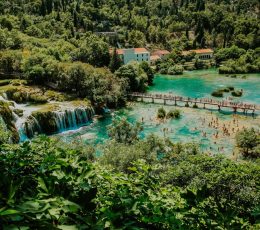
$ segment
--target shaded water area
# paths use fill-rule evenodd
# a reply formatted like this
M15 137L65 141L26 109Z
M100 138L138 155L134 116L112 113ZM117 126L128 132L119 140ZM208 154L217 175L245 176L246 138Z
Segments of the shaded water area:
M76 130L59 134L65 141L71 141L79 139L87 143L99 143L108 139L106 130L106 126L111 124L112 118L126 116L130 122L143 121L144 129L140 136L144 137L152 133L161 136L169 137L173 142L196 142L205 151L219 152L227 154L232 154L234 143L234 139L235 133L245 127L251 127L260 128L260 116L252 117L251 115L245 116L241 114L234 116L231 111L225 110L218 112L215 107L207 110L181 107L175 107L181 111L181 118L177 120L168 120L161 122L156 119L157 109L163 106L167 112L175 106L166 106L158 104L131 102L127 108L115 111L111 115L102 118L96 119L89 125ZM168 76L156 75L154 82L154 86L150 87L148 92L153 93L171 93L174 95L196 98L207 98L211 97L211 92L221 87L232 86L239 90L243 89L243 96L239 98L231 98L235 101L242 101L247 103L260 104L260 74L237 75L237 78L226 77L225 75L219 75L215 69L187 72L182 76ZM221 132L224 126L230 131L230 135L225 135ZM231 97L230 93L226 93L223 98ZM214 122L218 123L218 127L215 127Z

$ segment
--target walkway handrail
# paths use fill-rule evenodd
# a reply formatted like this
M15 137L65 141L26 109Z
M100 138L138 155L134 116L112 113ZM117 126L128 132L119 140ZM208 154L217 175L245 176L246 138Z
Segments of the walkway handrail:
M227 107L239 109L258 110L260 110L260 105L246 103L240 102L236 102L225 100L223 100L221 101L210 98L193 98L180 96L169 94L164 94L156 93L152 94L150 93L144 94L146 93L132 92L134 93L129 93L128 96L144 98L161 99L176 101L188 102L195 103L207 104L219 106L223 107Z

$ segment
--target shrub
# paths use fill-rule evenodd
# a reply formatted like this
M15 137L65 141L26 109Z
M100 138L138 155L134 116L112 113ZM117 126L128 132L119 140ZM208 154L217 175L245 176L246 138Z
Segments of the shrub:
M168 74L171 75L179 75L183 74L183 71L184 69L182 65L175 65L171 67L168 69Z
M162 119L164 119L166 116L166 112L164 108L162 107L163 108L159 108L157 114L157 118Z
M251 129L245 129L236 134L236 143L239 149L240 149L240 153L245 157L250 158L259 158L260 156L260 133L254 129L253 128Z
M177 119L180 118L181 114L179 110L175 109L174 110L170 110L167 114L167 118L173 118Z
M233 86L229 86L227 87L230 91L234 91L234 87Z
M217 91L213 91L211 94L212 96L217 97L223 97L223 91L219 90L215 90Z
M236 90L236 91L231 92L232 96L237 97L241 97L243 93L244 92L240 91Z

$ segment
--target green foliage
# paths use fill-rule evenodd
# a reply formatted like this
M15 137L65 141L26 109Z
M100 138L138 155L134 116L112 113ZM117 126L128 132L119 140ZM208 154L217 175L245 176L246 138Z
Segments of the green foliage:
M19 141L19 135L15 127L13 120L13 115L11 109L8 107L11 106L7 103L1 100L0 101L0 110L1 128L1 133L3 140L3 141L8 139L8 141L16 143ZM11 138L8 138L9 137Z
M232 96L239 97L241 97L243 93L244 92L240 91L236 90L236 91L231 92Z
M117 52L116 48L114 48L110 61L109 67L111 71L111 72L115 73L114 72L121 67L122 63L122 61L117 53Z
M183 74L183 72L184 68L180 65L175 65L171 67L168 69L168 74L171 75L179 75Z
M179 119L181 115L181 114L180 110L174 109L172 110L171 110L167 113L166 117L169 118Z
M154 71L148 63L144 61L145 62L141 62L139 66L141 67L139 68L142 68L147 75L148 81L147 79L148 85L152 85L153 83L154 75Z
M137 140L138 140L138 136L140 132L142 129L142 127L140 123L137 123L133 125L129 122L128 122L126 118L122 118L120 119L114 119L112 123L108 128L108 134L111 138L117 142L127 144L131 144Z
M130 91L139 91L144 92L146 88L147 82L148 84L148 79L147 75L142 67L143 63L142 65L140 65L136 62L131 62L119 68L115 73L118 78L125 80L128 84L129 88L127 89Z
M223 97L223 91L221 90L215 90L217 91L213 91L211 94L212 96L217 97Z
M259 63L259 55L257 50L253 51L254 50L247 50L241 49L235 46L233 46L230 48L222 49L218 51L216 55L216 59L217 63L223 62L223 64L219 69L219 73L225 74L244 73L255 73L259 72L260 68Z
M166 116L166 112L164 108L162 107L158 109L157 114L157 118L162 119L164 119Z
M0 145L5 144L9 142L10 142L11 138L11 133L7 128L5 123L2 117L0 117Z
M110 58L109 51L109 47L107 43L101 40L101 39L94 35L90 35L85 38L81 39L80 42L78 53L78 59L83 62L86 62L92 65L100 67L103 66L108 66Z
M95 190L91 184L94 175L93 168L90 164L86 162L86 157L83 155L78 155L78 150L66 150L57 146L54 141L44 138L40 138L30 143L26 142L18 146L7 146L0 149L6 154L1 154L0 159L1 164L0 170L4 178L0 183L1 193L0 205L1 207L0 215L2 216L1 227L12 225L18 227L26 226L31 227L35 226L45 228L59 228L59 225L69 226L70 225L81 225L87 228L91 223L89 220L91 207L94 207L91 200L95 195ZM80 217L81 212L85 212L84 217Z
M17 145L1 145L0 166L0 172L3 177L0 181L0 204L1 228L11 227L16 228L75 229L102 229L106 228L129 229L208 229L219 228L226 229L257 228L259 200L259 187L260 171L258 163L248 162L242 163L232 161L220 156L211 157L198 152L193 144L173 144L167 140L160 139L150 135L147 139L136 141L131 145L111 141L100 146L101 156L93 163L94 148L79 143L67 144L54 139L42 137Z
M254 129L243 129L243 130L239 132L236 136L236 143L240 150L240 152L244 157L253 158L259 158L260 156L259 148L260 146L260 132Z

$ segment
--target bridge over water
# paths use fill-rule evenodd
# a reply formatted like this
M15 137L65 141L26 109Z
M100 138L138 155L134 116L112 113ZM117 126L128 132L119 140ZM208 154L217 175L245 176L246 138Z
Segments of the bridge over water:
M260 111L260 105L246 103L230 101L231 100L217 100L209 98L194 98L178 96L170 94L159 94L153 93L155 94L134 92L127 95L132 99L141 99L141 101L144 101L144 99L150 99L152 103L155 103L155 100L157 100L157 103L162 103L167 106L167 102L174 102L174 104L172 105L178 106L178 102L186 103L185 104L185 106L190 106L190 104L196 108L198 105L202 105L205 110L207 105L208 105L216 107L219 111L223 108L228 108L232 109L234 113L241 111L245 114L246 114L251 111L252 115L254 115L256 111Z

